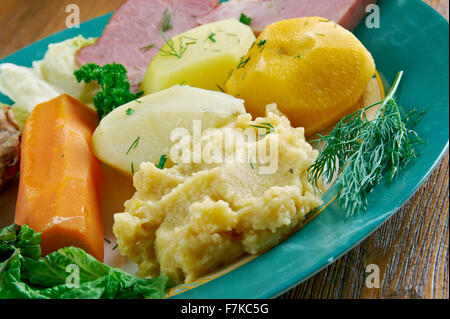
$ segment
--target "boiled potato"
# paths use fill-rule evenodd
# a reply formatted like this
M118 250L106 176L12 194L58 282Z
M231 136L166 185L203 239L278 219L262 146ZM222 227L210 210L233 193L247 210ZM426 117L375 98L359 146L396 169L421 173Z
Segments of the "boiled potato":
M226 92L244 99L247 111L255 117L264 115L266 104L277 103L279 110L286 115L295 127L305 127L305 133L310 136L334 123L352 110L354 106L360 99L375 71L375 65L372 56L359 40L350 32L331 21L318 17L310 17L285 20L270 25L260 34L255 44L234 71L224 88Z
M256 39L250 27L234 19L229 19L201 26L174 37L169 41L151 61L142 84L142 89L145 94L153 93L170 87L177 84L183 84L210 90L221 90L230 73L238 64L241 57L245 55Z
M94 152L99 159L109 165L127 174L131 174L138 169L140 162L151 162L158 163L162 155L170 155L170 150L174 144L170 139L170 135L175 128L185 128L192 134L194 120L201 120L201 129L220 127L236 119L239 114L245 113L245 109L242 101L224 93L177 85L169 89L154 94L148 95L117 108L102 119L93 136L92 143Z

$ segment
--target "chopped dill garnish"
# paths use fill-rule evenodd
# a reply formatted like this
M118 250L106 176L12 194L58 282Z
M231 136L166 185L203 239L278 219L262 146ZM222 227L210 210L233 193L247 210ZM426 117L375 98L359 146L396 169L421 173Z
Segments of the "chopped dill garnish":
M128 155L129 154L131 150L135 149L138 145L140 138L141 137L137 137L131 145L125 155Z
M136 98L135 102L140 104L143 102L141 100L137 99Z
M134 109L130 108L129 107L126 111L126 115L130 116L131 115L134 113Z
M114 244L116 245L112 248L113 251L118 248L118 244Z
M224 89L218 84L216 84L217 88L222 92L225 93Z
M111 241L107 238L105 236L104 241L107 242L109 244L111 244Z
M267 40L265 39L266 40L262 40L258 42L258 47L260 48L266 44Z
M144 52L144 53L152 49L152 48L156 48L156 44L152 43L146 46L144 46L142 47L138 49Z
M257 43L259 50L260 48L260 53L262 53L265 48L265 43L266 45L267 40L262 40L258 42L258 45Z
M262 123L259 125L250 125L250 127L259 128L265 129L266 131L265 135L275 132L275 130L272 124L270 123Z
M211 32L208 37L208 38L212 43L216 43L216 39L214 38L216 34L217 33Z
M301 59L301 53L299 53L296 57L296 58Z
M321 36L325 36L325 34L321 33L316 33L316 35Z
M346 212L347 216L351 216L367 208L367 194L387 175L389 184L398 175L400 170L411 160L417 156L415 149L417 145L422 144L422 140L412 128L415 123L423 117L423 113L416 112L410 113L406 118L402 117L400 109L394 98L404 71L400 71L397 75L390 91L384 101L371 105L346 116L340 120L329 136L319 135L319 139L311 142L325 143L324 147L316 161L308 170L309 179L316 187L321 179L330 184L336 174L339 174L335 183L339 192L338 198ZM381 105L372 121L367 120L366 111L376 105ZM410 122L407 118L415 120Z
M168 29L164 30L164 25L160 24L159 29L160 32L163 38L165 43L169 49L167 50L160 48L159 49L161 53L179 58L181 58L187 49L189 45L196 44L198 39L186 36L181 36L177 39L179 39L179 46L180 47L176 48L172 38L168 40L164 32ZM191 41L183 44L183 39L193 40ZM170 19L171 13L168 20L171 21Z
M159 25L159 29L163 31L161 32L165 32L173 28L172 21L172 13L168 10L170 9L166 8L163 14L163 16L161 20Z
M237 69L245 68L246 64L249 62L250 58L250 55L248 58L244 59L244 57L241 57L240 61L237 67Z
M279 53L281 56L283 53L283 48L280 48Z
M135 171L134 168L134 164L135 163L131 162L131 171L134 175Z
M251 25L250 24L252 20L252 18L247 16L243 13L241 13L239 20L242 23L247 25Z
M165 154L161 156L158 164L156 164L156 167L160 169L163 169L168 158L167 155L166 156Z
M252 169L254 169L254 165L251 158L250 159L250 165Z
M165 54L179 58L182 58L183 55L187 49L189 45L195 44L198 42L193 41L183 44L183 37L179 37L179 45L178 49L176 48L175 47L172 39L168 40L167 39L164 34L163 32L162 34L165 41L165 42L169 48L169 50L165 50L161 48L160 51L161 52Z

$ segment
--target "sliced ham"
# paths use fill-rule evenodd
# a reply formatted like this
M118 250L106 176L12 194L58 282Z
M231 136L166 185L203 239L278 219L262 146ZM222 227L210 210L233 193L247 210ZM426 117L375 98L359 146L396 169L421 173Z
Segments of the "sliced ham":
M101 65L115 62L124 65L127 70L130 83L134 91L138 90L150 61L164 43L164 40L158 28L165 12L171 12L172 28L165 33L168 38L198 26L197 19L205 15L218 5L218 0L128 0L114 13L100 38L96 44L84 47L77 54L77 64L82 65L91 62Z
M205 16L198 19L199 24L204 24L224 19L234 18L239 19L241 12L252 19L250 25L257 35L269 24L285 19L312 16L320 16L338 23L349 30L353 30L365 16L365 10L367 5L376 3L376 0L232 0L213 9Z

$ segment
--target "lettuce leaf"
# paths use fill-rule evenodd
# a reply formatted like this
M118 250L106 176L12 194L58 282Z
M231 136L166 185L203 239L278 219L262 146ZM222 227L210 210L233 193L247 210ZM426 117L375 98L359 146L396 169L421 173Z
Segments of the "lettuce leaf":
M25 299L108 299L163 298L166 290L170 285L167 277L161 276L151 279L135 277L119 269L103 264L81 249L74 247L63 248L42 258L40 244L40 235L26 225L22 226L13 225L0 229L0 299L20 298ZM71 272L67 270L69 266L76 266L79 280L78 286L73 287L66 282Z

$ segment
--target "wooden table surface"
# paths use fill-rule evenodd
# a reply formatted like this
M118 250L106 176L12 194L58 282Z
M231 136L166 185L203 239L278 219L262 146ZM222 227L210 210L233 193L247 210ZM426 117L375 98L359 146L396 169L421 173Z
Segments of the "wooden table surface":
M448 229L449 211L449 157L448 152L431 176L410 201L372 235L347 254L322 271L283 295L279 298L449 298L449 271L448 267L449 233ZM0 0L0 59L33 42L65 28L66 14L65 9L67 5L73 3L79 5L82 22L116 9L124 0ZM367 274L366 266L370 264L377 264L380 270L380 288L367 288L365 283ZM448 21L449 15L449 0L428 0L425 1L442 13Z

